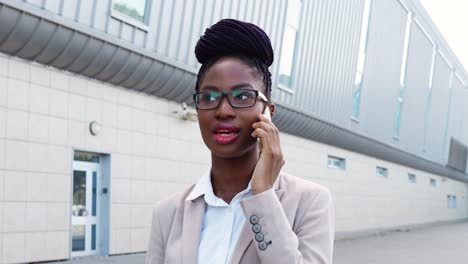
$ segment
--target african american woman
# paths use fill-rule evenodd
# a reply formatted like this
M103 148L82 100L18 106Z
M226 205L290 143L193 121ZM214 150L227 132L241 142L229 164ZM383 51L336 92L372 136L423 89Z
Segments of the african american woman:
M271 75L268 68L273 62L273 51L268 35L256 25L232 19L223 19L206 30L197 43L195 50L196 57L202 65L197 76L194 99L198 115L199 128L204 142L211 152L211 167L196 184L157 203L153 211L151 231L146 264L215 264L234 263L253 264L260 263L269 264L332 263L334 232L334 213L331 195L327 189L315 183L286 174L280 170L285 163L281 148L279 131L269 117L275 115L275 106L271 101Z

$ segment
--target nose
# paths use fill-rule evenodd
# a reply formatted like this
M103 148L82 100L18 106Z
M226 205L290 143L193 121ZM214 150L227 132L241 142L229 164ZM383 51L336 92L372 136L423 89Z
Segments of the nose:
M226 96L223 96L217 109L216 110L216 118L221 119L227 119L235 117L236 114L234 110L231 105L230 105Z

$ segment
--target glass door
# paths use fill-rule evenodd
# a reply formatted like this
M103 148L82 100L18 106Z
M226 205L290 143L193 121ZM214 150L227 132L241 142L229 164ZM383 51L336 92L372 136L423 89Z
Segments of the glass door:
M98 190L100 190L100 177L101 175L99 163L95 163L79 161L73 161L73 184L72 211L72 226L71 230L72 236L72 256L79 256L96 255L98 252L97 248L98 248L97 242L99 241L98 235L99 200Z

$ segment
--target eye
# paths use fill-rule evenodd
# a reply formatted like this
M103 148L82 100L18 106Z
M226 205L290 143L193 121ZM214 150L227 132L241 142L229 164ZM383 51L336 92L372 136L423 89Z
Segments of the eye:
M253 91L247 90L235 90L237 91L233 91L232 94L233 98L237 100L248 100L253 98L254 96L255 98L255 93Z
M217 99L218 96L219 98L219 93L213 92L206 92L208 93L203 93L201 96L201 100L207 102L216 101Z

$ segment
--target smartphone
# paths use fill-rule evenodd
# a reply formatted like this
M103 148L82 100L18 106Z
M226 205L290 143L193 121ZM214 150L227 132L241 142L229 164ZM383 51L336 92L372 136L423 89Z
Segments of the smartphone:
M271 121L271 115L270 108L267 106L262 114L269 120ZM262 143L260 138L258 138L258 144L260 153L262 150Z

